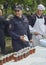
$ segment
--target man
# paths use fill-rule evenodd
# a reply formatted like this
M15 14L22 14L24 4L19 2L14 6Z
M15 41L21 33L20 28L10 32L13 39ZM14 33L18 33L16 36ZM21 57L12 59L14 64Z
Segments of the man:
M5 38L4 33L5 23L5 19L4 19L2 10L0 8L0 41L1 53L4 54L5 54Z
M41 41L39 41L42 37L43 34L45 37L45 30L46 22L46 18L43 14L43 12L45 9L44 5L40 4L39 3L38 8L36 14L31 15L29 25L31 25L33 27L34 31L33 33L34 33L33 37L35 46L38 45L39 45L39 42Z
M17 5L14 10L15 10L13 19L10 20L9 29L9 33L12 38L12 40L13 50L17 52L18 51L25 47L31 46L29 44L29 41L32 42L32 35L31 35L29 30L28 21L26 17L22 14L22 11L23 9L21 5ZM29 39L29 40L28 41L28 39Z

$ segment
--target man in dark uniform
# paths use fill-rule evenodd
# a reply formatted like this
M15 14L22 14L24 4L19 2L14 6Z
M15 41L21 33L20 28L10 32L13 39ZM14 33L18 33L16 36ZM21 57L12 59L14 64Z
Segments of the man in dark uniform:
M31 27L36 31L32 32L34 33L33 37L35 45L37 45L37 42L39 46L39 44L40 38L41 40L43 35L44 37L46 34L46 29L45 31L46 25L46 18L43 14L43 10L45 10L45 9L44 5L40 4L39 4L37 9L37 13L32 15L31 14L29 25L33 26Z
M5 41L4 32L5 24L5 20L3 16L2 17L3 13L1 9L0 10L0 41L1 53L4 54L5 52Z
M16 6L15 10L15 14L13 18L14 19L11 19L9 26L9 33L12 38L12 40L13 50L17 52L18 51L25 47L28 47L29 45L29 41L31 42L32 42L32 35L30 33L29 29L28 22L27 18L23 15L22 14L22 9L21 5L17 5L19 6ZM27 38L30 40L28 41L27 40L27 39L25 41L25 35L26 37Z

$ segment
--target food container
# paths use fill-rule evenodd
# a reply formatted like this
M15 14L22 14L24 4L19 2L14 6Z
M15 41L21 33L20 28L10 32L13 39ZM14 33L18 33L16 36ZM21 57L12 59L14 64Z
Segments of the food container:
M46 47L46 39L41 39L40 41L40 45Z

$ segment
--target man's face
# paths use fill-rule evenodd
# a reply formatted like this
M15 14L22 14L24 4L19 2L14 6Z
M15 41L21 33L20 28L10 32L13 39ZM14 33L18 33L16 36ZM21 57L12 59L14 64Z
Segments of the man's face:
M41 15L43 14L43 10L38 10L38 14Z
M2 10L0 10L0 16L2 16Z
M15 12L16 16L20 17L21 15L22 17L22 10L16 10Z

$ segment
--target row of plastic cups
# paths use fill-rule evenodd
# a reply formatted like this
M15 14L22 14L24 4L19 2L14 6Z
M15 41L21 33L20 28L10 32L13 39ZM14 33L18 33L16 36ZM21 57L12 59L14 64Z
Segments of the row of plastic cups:
M16 52L9 54L6 55L2 57L3 64L4 63L8 62L12 60L13 60L17 61L22 59L25 58L31 54L35 53L35 48L25 47L27 48L22 49L17 52ZM1 62L1 58L0 60ZM0 65L1 65L1 64L0 63Z
M0 65L2 65L4 63L11 61L13 58L13 53L9 54L8 54L4 56L1 56L0 61Z
M31 54L35 53L35 48L25 47L27 48L22 49L17 52L11 53L4 56L0 58L0 65L2 65L2 63L5 63L11 61L11 60L18 61L24 58L25 58Z
M25 58L31 54L35 53L35 49L34 48L27 47L23 49L22 49L17 52L14 52L14 53L13 57L15 61L21 60L21 59Z

